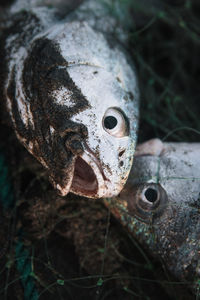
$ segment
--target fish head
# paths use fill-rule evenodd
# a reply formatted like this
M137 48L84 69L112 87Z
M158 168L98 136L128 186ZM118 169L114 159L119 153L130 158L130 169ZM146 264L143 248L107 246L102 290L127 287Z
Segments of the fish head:
M138 120L138 88L135 71L128 56L120 46L111 44L106 39L103 34L95 31L86 22L62 22L54 26L43 34L34 39L24 60L22 71L17 73L17 83L18 97L11 109L15 127L18 137L28 150L34 156L48 169L51 181L56 189L64 196L70 191L76 194L92 198L109 197L116 196L123 188L131 168L135 145Z
M136 151L133 166L126 184L123 190L118 197L105 200L107 205L109 206L114 214L136 239L154 256L161 260L172 274L180 280L185 281L193 282L200 277L200 170L200 144L196 143L163 143L159 140L155 139L140 145Z

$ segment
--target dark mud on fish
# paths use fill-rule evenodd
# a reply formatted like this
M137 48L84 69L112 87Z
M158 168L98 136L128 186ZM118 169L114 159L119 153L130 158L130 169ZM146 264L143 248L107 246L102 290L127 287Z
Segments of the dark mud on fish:
M34 264L35 287L40 295L40 299L106 299L199 299L199 295L192 295L189 289L189 283L179 283L165 270L163 262L157 261L148 254L136 241L131 238L103 205L101 201L95 201L69 195L66 203L53 191L40 165L19 145L10 129L5 125L0 125L0 137L9 168L10 178L14 187L14 192L19 202L16 210L12 212L12 217L5 215L1 215L0 239L1 243L0 254L0 299L23 299L23 287L19 280L19 275L14 262L14 245L17 240L17 229L23 225L26 235L23 239L24 244L29 251L29 260ZM200 4L194 1L166 1L165 5L157 1L136 1L130 11L135 22L130 21L130 42L129 49L137 66L140 84L141 96L141 111L139 137L140 142L153 137L158 137L162 139L169 135L166 140L195 142L199 142L199 135L194 130L200 131L199 117L200 113L199 102L200 88L199 84L200 74L199 57L200 45L198 36L200 25ZM143 7L139 3L146 3Z

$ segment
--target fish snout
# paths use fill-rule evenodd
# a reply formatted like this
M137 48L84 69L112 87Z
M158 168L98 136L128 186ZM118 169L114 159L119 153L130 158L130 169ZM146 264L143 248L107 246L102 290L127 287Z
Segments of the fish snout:
M127 201L127 205L128 213L133 216L137 217L145 222L149 222L153 218L159 217L164 211L167 205L168 201L168 197L166 192L163 187L159 184L153 183L144 183L146 184L134 185L128 184L124 190L120 195L120 199L121 198Z
M66 150L70 151L74 156L78 156L82 155L84 151L84 147L83 145L85 141L88 136L88 131L86 127L82 124L78 124L74 122L71 122L69 127L65 131L60 134L64 141L64 143Z
M83 144L83 138L78 134L74 133L69 133L65 139L65 146L67 150L71 152L74 156L78 156L82 155L84 151Z

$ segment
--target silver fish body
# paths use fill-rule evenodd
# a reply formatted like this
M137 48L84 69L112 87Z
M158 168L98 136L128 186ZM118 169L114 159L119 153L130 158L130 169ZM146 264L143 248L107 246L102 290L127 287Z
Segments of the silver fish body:
M62 11L64 1L49 1L54 7L44 5L45 1L28 1L18 0L10 9L4 31L1 38L2 55L1 66L3 70L1 92L1 98L7 109L18 139L37 160L48 170L51 182L61 195L65 195L70 191L77 194L93 198L117 196L125 183L131 168L135 147L138 118L138 100L139 96L135 70L128 55L120 43L112 38L117 23L113 18L109 18L104 7L100 1L86 1L76 10L69 14Z
M114 214L137 240L154 256L163 261L168 270L180 280L190 282L191 285L198 281L200 274L200 171L200 143L163 143L159 140L152 140L141 145L137 149L133 167L125 187L118 197L106 200L106 203L111 209Z

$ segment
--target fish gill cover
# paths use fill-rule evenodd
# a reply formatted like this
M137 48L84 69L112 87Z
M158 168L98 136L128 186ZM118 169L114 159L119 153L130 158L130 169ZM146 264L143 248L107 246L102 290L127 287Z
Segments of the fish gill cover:
M137 241L127 234L102 203L69 195L67 203L63 202L62 198L55 195L46 178L43 170L25 151L17 142L11 130L5 125L1 124L0 132L1 140L9 168L17 202L17 208L11 217L4 214L1 218L1 278L0 299L24 299L24 287L15 263L15 246L20 237L16 233L22 225L27 234L22 240L30 256L31 272L39 299L113 299L179 299L199 299L198 287L194 296L189 289L191 282L180 283L165 269L163 261L158 261L146 252ZM169 141L199 142L200 123L199 118L200 113L199 102L200 88L199 84L200 74L199 58L200 44L199 34L200 26L200 5L198 1L180 0L175 1L115 0L110 8L110 12L119 16L129 32L129 43L127 47L137 65L141 96L141 105L139 139L140 143L149 138L158 137L162 140Z

